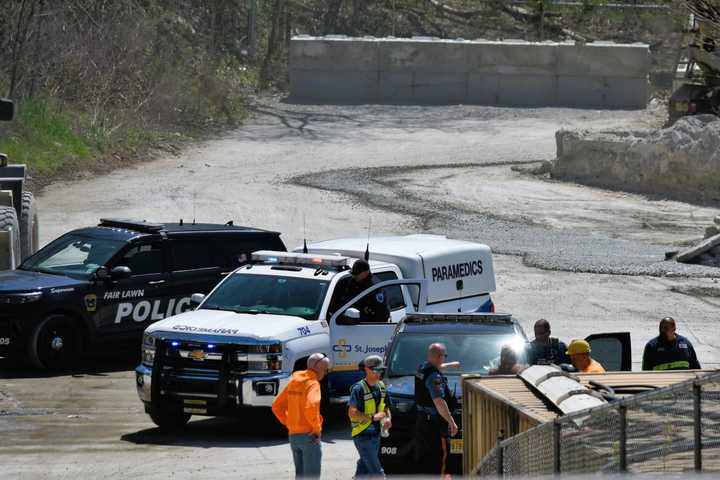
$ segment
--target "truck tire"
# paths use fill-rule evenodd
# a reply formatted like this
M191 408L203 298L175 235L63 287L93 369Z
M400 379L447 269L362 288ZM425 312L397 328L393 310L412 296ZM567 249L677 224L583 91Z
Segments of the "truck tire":
M175 411L162 411L154 410L149 414L152 420L160 429L168 431L177 431L182 429L187 424L191 417L191 414Z
M0 206L0 230L12 230L14 233L13 238L15 263L16 267L21 262L21 233L17 216L15 209L11 207Z
M79 359L82 349L83 337L78 324L70 317L63 315L50 315L41 322L34 330L29 347L29 362L36 368L46 370L60 370L70 367Z
M20 218L20 229L21 255L23 260L36 252L39 246L39 226L37 214L36 204L34 196L31 192L23 192L21 213Z

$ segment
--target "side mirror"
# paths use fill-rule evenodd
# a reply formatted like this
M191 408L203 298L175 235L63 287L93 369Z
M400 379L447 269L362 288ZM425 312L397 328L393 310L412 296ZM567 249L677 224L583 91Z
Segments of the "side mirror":
M110 275L110 273L106 266L101 266L96 270L94 275L95 279L99 280L103 280L107 279Z
M132 273L129 267L125 266L118 266L113 268L110 272L110 277L114 280L119 280L126 279L131 277Z
M192 307L196 307L200 305L204 300L206 296L204 295L206 294L198 293L194 293L193 295L192 293L190 300L190 304Z
M2 98L4 99L0 99L0 120L5 121L11 121L14 116L14 103L10 100Z
M339 324L350 325L354 325L360 323L360 312L357 308L351 307L346 310L337 320Z

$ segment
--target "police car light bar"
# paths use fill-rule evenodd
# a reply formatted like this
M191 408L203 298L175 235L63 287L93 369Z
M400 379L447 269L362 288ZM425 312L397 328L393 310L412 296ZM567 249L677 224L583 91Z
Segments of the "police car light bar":
M322 267L331 268L340 268L348 266L349 257L329 255L319 255L287 252L265 251L252 252L252 261L261 262L268 264L297 265L313 266L318 268Z
M467 323L498 323L505 324L512 323L512 314L506 314L472 313L458 313L454 314L434 313L413 313L408 315L402 320L406 323L427 323L444 322Z

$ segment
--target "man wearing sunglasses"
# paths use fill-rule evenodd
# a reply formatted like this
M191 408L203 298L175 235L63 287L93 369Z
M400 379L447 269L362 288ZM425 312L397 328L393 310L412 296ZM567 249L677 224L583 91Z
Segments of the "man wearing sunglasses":
M353 385L350 396L348 413L352 427L352 437L360 457L357 463L355 477L369 476L374 477L384 477L384 472L379 457L381 432L391 427L389 404L390 404L384 384L380 379L385 369L382 358L376 355L370 355L360 362L359 367L365 374L365 378Z
M321 393L320 381L324 378L330 365L330 361L325 353L314 353L307 359L307 369L294 372L288 384L280 393L272 404L272 410L278 421L288 428L289 439L297 477L319 478L321 467L321 435L323 419L320 413Z
M422 474L438 474L445 476L449 451L448 435L455 436L459 430L452 416L452 412L456 405L456 400L448 388L447 379L442 375L441 371L446 368L458 367L457 362L445 363L447 352L445 345L438 343L433 343L428 348L427 361L420 365L416 374L415 383L415 399L418 413L415 431L415 452L417 464Z

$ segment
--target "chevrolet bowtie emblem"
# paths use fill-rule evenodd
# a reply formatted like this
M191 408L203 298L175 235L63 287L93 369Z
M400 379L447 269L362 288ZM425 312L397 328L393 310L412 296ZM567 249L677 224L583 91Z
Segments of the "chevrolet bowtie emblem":
M206 353L202 350L194 350L189 353L189 357L194 360L199 361L204 361L207 357Z

